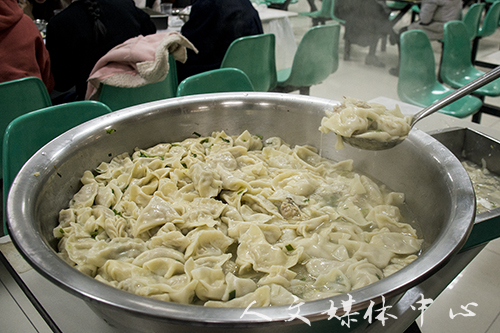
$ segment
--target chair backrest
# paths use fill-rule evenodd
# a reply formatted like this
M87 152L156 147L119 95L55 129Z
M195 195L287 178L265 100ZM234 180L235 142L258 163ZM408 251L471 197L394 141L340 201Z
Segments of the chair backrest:
M485 6L485 3L476 3L471 5L465 14L462 19L463 23L466 25L468 34L471 41L476 37L478 32Z
M323 0L322 3L319 13L319 17L331 17L333 12L334 0Z
M207 93L226 92L243 92L254 91L252 83L246 74L242 70L235 68L220 68L191 76L185 79L179 84L177 96L183 96Z
M107 85L102 85L99 97L99 101L104 103L114 111L135 105L163 99L175 97L176 95L178 84L176 62L172 55L169 55L169 70L167 76L163 81L149 84L140 87L128 88L118 87Z
M275 87L277 82L275 48L275 35L271 33L242 37L233 41L227 50L221 64L221 68L237 68L243 71L250 79L254 87L255 91L268 91Z
M500 0L492 3L488 10L487 10L482 23L478 31L477 36L483 38L494 34L498 26L500 18Z
M37 151L50 141L66 131L82 123L97 117L111 112L111 109L104 104L96 101L79 101L48 107L27 113L16 118L7 126L3 140L3 190L4 224L4 234L8 233L5 222L5 205L9 189L16 175L27 160Z
M429 105L451 93L454 90L445 86L437 80L434 55L428 35L422 30L410 30L401 34L400 41L400 65L398 83L398 95L401 101L424 107ZM482 107L482 100L472 95L467 95L441 109L439 112L452 116L460 118L464 118L474 114ZM469 42L465 27L462 22L458 22L464 27L463 34L464 39Z
M398 96L402 101L414 104L416 96L425 96L429 94L429 90L433 89L437 80L435 69L435 59L430 40L425 32L421 30L410 30L402 33L400 39L400 65L398 83Z
M444 40L440 70L440 76L444 83L453 81L458 77L465 75L471 67L473 67L471 59L471 43L467 33L467 28L462 21L450 21L444 24Z
M0 106L2 115L0 119L0 132L2 137L9 123L17 117L31 111L51 106L52 104L49 94L42 80L36 77L27 77L11 81L0 83ZM2 174L1 165L2 148L0 146L0 175Z
M325 80L329 75L333 73L338 69L339 61L339 57L338 50L339 46L340 24L315 26L309 29L304 35L297 48L291 69L290 75L286 82L286 85L295 86L310 86L318 84Z

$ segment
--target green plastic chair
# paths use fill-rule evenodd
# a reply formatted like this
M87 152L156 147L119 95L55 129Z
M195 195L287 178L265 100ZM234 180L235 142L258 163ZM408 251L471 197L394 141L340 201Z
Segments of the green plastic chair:
M16 118L7 126L3 140L3 157L2 161L3 169L3 200L4 222L3 226L4 234L8 234L5 216L5 205L9 190L13 180L26 161L43 146L56 137L68 130L80 124L97 117L112 112L111 109L101 102L93 101L78 101L44 108L24 114Z
M299 15L306 16L310 17L312 20L312 25L316 27L319 23L320 24L324 25L326 21L329 21L334 19L333 11L334 5L334 0L323 0L322 3L321 7L318 11L310 12L299 12Z
M467 32L471 41L474 41L477 35L480 26L482 15L485 7L485 3L476 3L472 4L464 15L462 19L463 23L467 26Z
M437 79L434 55L430 41L426 33L421 30L412 30L401 33L400 50L400 66L397 90L400 100L421 107L426 107L430 105L454 91L454 90L440 83ZM479 98L469 95L467 95L440 110L439 112L452 116L460 118L464 118L474 114L481 108L482 102Z
M304 35L297 48L291 67L278 71L278 83L274 91L279 92L289 92L299 90L300 94L309 95L311 86L321 83L331 74L337 71L339 63L339 46L340 24L334 24L332 25L321 25L310 28Z
M271 33L242 37L233 41L227 50L221 64L221 68L237 68L243 71L251 81L255 91L261 91L266 92L274 88L277 83L276 63L275 52L275 35Z
M166 77L163 81L139 87L129 88L118 87L107 85L102 85L99 97L99 101L107 105L110 109L114 111L136 105L158 100L175 97L176 95L178 85L177 76L177 70L175 60L171 54L169 57L169 70Z
M487 10L482 23L479 28L477 34L473 42L472 51L472 62L476 64L480 64L476 60L479 43L481 39L492 35L495 33L499 23L500 17L500 0L492 3L488 10ZM488 65L485 67L494 67Z
M449 21L444 26L444 40L441 65L439 74L442 82L453 88L457 89L465 85L475 79L485 74L485 72L478 69L473 65L470 57L471 51L471 45L470 40L467 35L467 28L463 22L459 21ZM500 96L500 78L474 91L473 95L480 98L483 102L483 106L474 116L474 122L480 122L481 112L493 114L498 116L498 109L494 111L495 108L484 104L484 100L486 96L492 97L496 97Z
M440 72L440 76L444 83L455 89L462 87L471 81L486 73L474 67L470 58L471 48L470 42L467 36L467 28L463 22L459 21L449 21L444 26L444 38L443 55ZM483 96L500 96L500 78L476 90L474 93Z
M0 120L0 130L2 137L9 123L17 117L31 111L51 106L52 104L49 94L42 80L36 77L27 77L11 81L0 83L0 106L2 116ZM2 174L1 164L2 164L0 159L0 174ZM0 158L2 155L2 149L0 146Z
M407 4L405 2L395 1L386 1L386 5L392 10L400 10L406 7Z
M191 76L183 80L179 85L177 93L177 96L184 96L208 93L229 92L245 92L254 91L252 83L246 74L242 70L235 68L222 68L204 72Z

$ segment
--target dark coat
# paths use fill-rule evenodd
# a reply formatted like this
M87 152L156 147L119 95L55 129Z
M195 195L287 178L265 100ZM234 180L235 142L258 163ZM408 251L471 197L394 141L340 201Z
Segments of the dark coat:
M376 0L336 0L335 5L335 15L340 18L346 21L344 39L350 41L351 43L363 46L368 46L378 39L382 36L390 34L392 30L392 25L389 19L390 12L381 3Z
M262 25L258 13L249 0L198 0L193 3L191 10L189 19L182 28L181 33L198 49L199 53L197 54L188 49L188 58L185 64L177 63L179 83L189 76L213 69L220 68L221 63L226 52L230 44L236 39L245 36L261 34L263 33Z
M66 91L75 86L78 95L77 99L82 100L85 96L89 74L98 60L108 52L111 48L139 35L146 35L155 33L156 29L148 14L136 7L132 0L99 0L101 7L100 19L106 28L106 36L100 41L96 41L93 26L93 22L87 12L85 4L80 0L73 3L51 19L47 27L46 45L51 58L52 70L56 84L55 88L60 91Z

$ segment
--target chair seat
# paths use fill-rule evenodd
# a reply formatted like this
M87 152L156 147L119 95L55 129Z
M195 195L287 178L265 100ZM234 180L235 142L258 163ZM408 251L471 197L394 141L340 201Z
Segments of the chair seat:
M299 12L299 15L311 17L318 18L331 19L331 17L330 16L326 16L320 11L316 11L312 12Z
M416 89L412 96L400 96L402 101L424 108L443 98L453 92L454 90L447 87L437 82L432 88L422 89ZM452 103L438 111L439 112L451 116L459 118L465 118L474 114L481 108L482 102L479 98L469 95L467 95Z
M290 76L292 70L291 66L290 68L286 68L278 71L277 74L277 85L279 86L283 86Z
M453 88L457 89L467 84L477 78L485 74L483 71L479 70L474 67L470 67L468 70L464 71L457 72L455 76L448 75L446 80L446 84ZM500 96L500 80L496 80L474 91L474 94L485 96L496 97Z

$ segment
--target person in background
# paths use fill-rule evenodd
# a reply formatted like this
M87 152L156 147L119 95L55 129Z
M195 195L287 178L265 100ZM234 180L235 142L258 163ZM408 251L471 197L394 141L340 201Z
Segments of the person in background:
M177 62L177 69L179 82L190 76L213 69L220 68L221 63L226 52L229 46L235 39L246 36L262 34L263 30L259 15L249 0L194 0L192 4L189 20L185 23L181 29L181 34L185 37L196 47L199 52L197 54L188 48L188 55L186 63Z
M96 62L112 48L135 36L154 34L156 30L155 26L148 15L136 6L133 0L77 0L51 19L47 26L46 37L46 44L51 58L52 70L55 81L55 89L59 92L63 92L75 90L70 100L83 100L87 87L87 80ZM68 101L67 97L64 101Z
M444 24L449 21L460 19L462 8L462 0L422 0L420 8L419 20L412 23L408 26L401 29L397 38L396 38L398 46L398 54L399 52L399 38L402 33L409 30L423 30L428 36L430 40L440 40L444 38ZM390 69L389 73L394 76L399 76L399 62L398 65Z
M54 88L54 80L51 73L49 53L45 47L41 34L33 21L26 15L23 12L16 0L2 0L0 3L0 82L5 82L26 77L34 76L40 78L46 86L49 92Z
M407 30L412 30L419 29L425 31L430 40L440 40L444 38L444 24L449 21L461 19L462 5L462 0L422 0L420 7L419 20L410 24L407 28Z
M390 14L390 10L383 0L336 0L335 5L335 15L340 18L346 21L345 28L344 39L352 44L369 47L369 52L365 59L365 64L383 68L386 65L376 57L376 51L378 43L382 36L390 36L395 34L389 19Z

